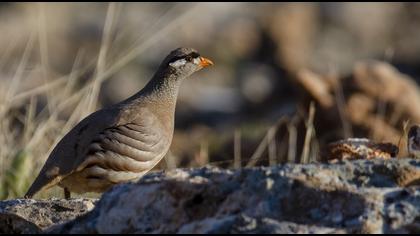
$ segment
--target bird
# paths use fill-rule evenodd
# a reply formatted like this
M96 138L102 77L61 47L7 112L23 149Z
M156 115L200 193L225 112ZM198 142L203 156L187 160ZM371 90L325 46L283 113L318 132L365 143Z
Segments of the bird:
M420 125L418 124L416 125L412 125L408 133L407 140L408 138L407 147L409 155L413 158L419 158L420 160Z
M181 83L186 78L203 68L213 65L211 60L200 55L196 49L181 47L170 52L164 59L148 83L139 91L130 97L120 102L96 111L82 120L63 137L54 148L24 197L31 198L37 193L57 185L64 189L64 197L67 199L71 197L71 193L104 192L114 185L138 180L155 166L167 153L173 138L176 101Z

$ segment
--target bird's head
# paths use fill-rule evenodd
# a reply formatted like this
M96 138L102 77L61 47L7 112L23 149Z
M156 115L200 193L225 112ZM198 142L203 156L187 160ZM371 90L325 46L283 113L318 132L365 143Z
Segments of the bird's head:
M201 56L197 51L191 48L177 48L171 52L164 60L161 67L168 69L172 73L176 74L181 77L186 77L197 71L201 70L203 68L214 64L212 61L206 58Z

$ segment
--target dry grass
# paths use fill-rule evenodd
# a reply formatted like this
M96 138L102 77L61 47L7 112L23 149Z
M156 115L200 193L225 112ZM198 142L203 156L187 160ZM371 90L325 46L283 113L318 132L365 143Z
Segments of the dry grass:
M242 160L241 153L241 134L240 130L236 129L234 135L234 168L240 168L241 166L241 158Z
M184 11L180 12L179 5L175 5L158 21L152 24L137 41L117 58L110 59L107 57L112 47L115 28L122 7L122 3L110 3L107 11L100 49L97 57L86 64L80 64L84 56L83 50L79 52L74 62L72 71L67 75L56 77L50 74L49 43L46 35L47 19L44 3L38 3L37 28L31 33L17 69L8 84L4 87L0 87L0 169L0 199L22 197L55 145L73 126L87 115L97 109L99 91L103 82L142 53L165 37L180 24L185 21L195 13L199 6L198 4L183 4ZM40 68L43 84L24 91L20 89L25 80L29 70L34 67ZM10 46L7 51L2 54L0 60L0 69L5 68L10 56L14 49ZM39 52L38 65L28 65L29 58L35 56L33 52L38 45ZM91 70L95 71L93 77L81 86L76 85L83 83L80 78ZM59 196L58 188L42 193L37 197ZM69 117L63 118L61 113L71 110Z
M304 142L303 150L301 158L301 163L309 163L310 159L310 153L312 142L315 132L314 126L313 124L315 113L315 107L314 102L311 102L310 105L309 111L309 115L308 119L305 124L306 126L306 132Z

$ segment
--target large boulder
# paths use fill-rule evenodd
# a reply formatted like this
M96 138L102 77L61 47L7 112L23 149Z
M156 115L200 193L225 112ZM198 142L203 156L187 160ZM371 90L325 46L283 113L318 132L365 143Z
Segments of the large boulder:
M36 226L42 228L43 232L58 233L411 233L420 232L420 189L417 184L420 177L420 160L405 159L367 161L363 160L333 164L309 164L305 165L289 164L270 167L260 167L232 170L207 167L196 169L178 169L167 172L149 173L137 183L120 185L116 186L102 196L93 210L84 215L64 223L58 222L47 229L40 227L38 221L25 218ZM0 212L4 212L3 205L0 205ZM6 225L0 217L0 224Z

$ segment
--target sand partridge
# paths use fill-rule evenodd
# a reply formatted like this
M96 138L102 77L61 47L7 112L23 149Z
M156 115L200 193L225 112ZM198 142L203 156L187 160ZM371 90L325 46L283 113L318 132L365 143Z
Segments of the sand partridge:
M177 97L181 82L195 72L205 67L213 64L210 60L200 56L196 50L189 48L178 48L170 53L163 61L152 78L144 88L134 95L119 103L97 111L88 116L76 125L71 131L67 133L55 147L34 182L26 193L25 198L31 198L38 192L53 186L58 185L64 189L65 197L70 198L70 192L80 193L91 192L103 192L115 184L137 180L154 167L165 155L170 147L174 130L174 116Z

